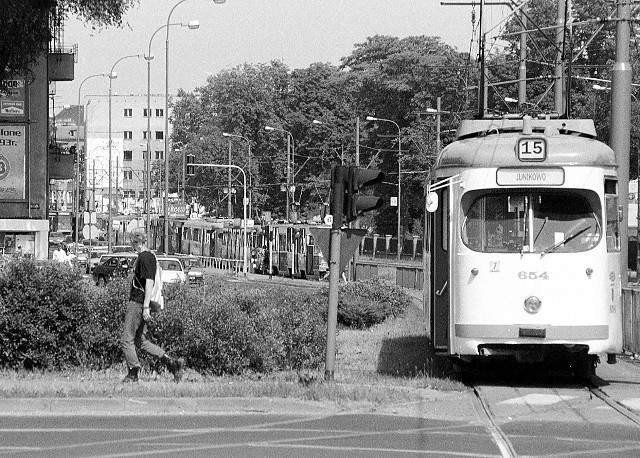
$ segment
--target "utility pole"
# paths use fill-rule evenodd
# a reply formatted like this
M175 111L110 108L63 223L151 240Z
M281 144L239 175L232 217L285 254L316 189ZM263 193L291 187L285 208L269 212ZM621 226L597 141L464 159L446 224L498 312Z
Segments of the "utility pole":
M619 0L616 7L617 12L616 49L616 58L612 70L611 115L610 124L611 146L614 151L618 165L619 205L623 210L623 218L620 224L621 254L621 265L622 285L626 286L628 281L628 201L630 158L630 132L632 69L629 58L630 22L630 0Z
M232 188L231 166L232 158L231 145L231 141L229 138L228 143L228 166L229 164L228 173L228 187L227 200L228 198L227 207L227 215L230 220L232 217L232 204L231 200Z

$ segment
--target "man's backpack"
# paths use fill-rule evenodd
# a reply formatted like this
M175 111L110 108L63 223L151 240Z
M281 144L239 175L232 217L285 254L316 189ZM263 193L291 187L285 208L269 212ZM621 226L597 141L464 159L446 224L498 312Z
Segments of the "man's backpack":
M164 299L162 295L162 269L154 253L154 257L156 261L156 271L154 280L154 284L151 295L150 307L152 311L157 312L164 309Z

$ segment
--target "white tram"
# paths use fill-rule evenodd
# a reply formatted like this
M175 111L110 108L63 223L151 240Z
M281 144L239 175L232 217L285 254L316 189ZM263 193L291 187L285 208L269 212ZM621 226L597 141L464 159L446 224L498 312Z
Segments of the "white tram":
M538 119L525 116L517 119L488 119L463 121L458 130L456 141L447 146L439 156L430 178L430 193L427 200L431 237L431 335L435 351L466 360L487 356L507 356L522 361L567 363L580 378L593 372L600 353L607 353L611 363L622 347L620 248L617 168L613 150L597 140L592 120Z

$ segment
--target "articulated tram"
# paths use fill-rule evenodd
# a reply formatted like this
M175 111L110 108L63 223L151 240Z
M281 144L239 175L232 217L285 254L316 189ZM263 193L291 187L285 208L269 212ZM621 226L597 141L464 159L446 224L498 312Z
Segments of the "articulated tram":
M607 353L611 363L622 348L620 241L617 168L613 150L597 140L592 120L538 119L525 116L514 119L487 119L463 121L457 132L457 139L441 151L432 173L427 201L431 238L431 334L435 351L467 361L485 357L513 357L520 361L567 363L579 378L591 374L601 353Z

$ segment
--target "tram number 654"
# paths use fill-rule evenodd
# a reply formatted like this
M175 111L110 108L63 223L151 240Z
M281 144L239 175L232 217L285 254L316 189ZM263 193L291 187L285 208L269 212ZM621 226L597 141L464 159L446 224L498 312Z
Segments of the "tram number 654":
M543 272L539 273L535 272L520 271L519 273L518 271L518 278L522 280L538 280L536 279L548 280L549 278L547 272Z

